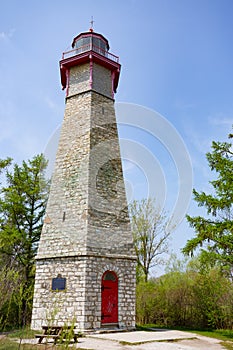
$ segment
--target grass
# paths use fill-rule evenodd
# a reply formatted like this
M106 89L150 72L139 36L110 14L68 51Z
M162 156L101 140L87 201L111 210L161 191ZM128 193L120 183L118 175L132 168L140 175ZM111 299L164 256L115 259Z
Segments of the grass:
M62 350L63 348L61 345L57 346L53 344L38 344L40 345L34 344L20 344L16 342L12 339L10 339L7 337L3 339L0 339L0 350L53 350L58 350L56 349ZM69 347L69 350L76 349L78 348L75 347ZM80 350L82 349L80 348L78 349Z
M233 330L209 330L205 331L199 330L189 330L189 332L195 333L200 335L205 336L212 338L214 338L225 341L229 341L233 342Z
M199 331L195 331L195 333L201 335L209 337L214 338L221 340L224 340L220 343L225 349L229 350L233 350L233 330L221 330L205 331L201 331L197 330Z
M36 333L38 332L33 330L32 330L29 328L23 328L21 329L15 330L11 332L8 333L8 337L11 338L12 338L29 339L34 338Z
M66 344L59 345L57 346L53 344L47 344L49 343L41 344L23 344L16 341L16 340L25 339L34 339L35 335L38 332L32 330L28 328L24 328L26 329L21 329L10 332L5 333L1 339L0 337L0 350L51 350L55 350L59 349L60 350L65 349L67 348ZM70 350L73 350L78 348L74 347L69 347Z
M233 330L223 330L225 329L219 330L197 330L180 328L176 328L178 330L185 331L189 332L208 337L213 338L220 340L222 340L221 345L225 347L228 350L233 350ZM163 329L167 329L169 328L158 327L158 325L152 324L149 324L141 326L137 326L137 330L150 331L151 331L151 328ZM175 328L171 328L174 329L176 329Z
M3 338L5 339L0 339L0 350L36 350L38 349L43 350L52 349L52 347L47 345L41 346L34 345L28 344L20 344L11 339L7 338Z
M233 350L233 344L231 344L228 342L221 342L220 344L226 348L228 350Z
M19 345L18 343L7 340L1 341L0 339L0 350L37 350L41 350L58 349L53 346L47 345L39 345L23 344Z
M27 328L23 329L17 330L4 334L2 338L0 338L0 350L51 350L58 350L56 349L62 350L63 347L61 345L57 346L53 344L20 344L15 341L17 339L27 339L34 338L36 332ZM186 331L200 335L204 336L218 339L222 341L221 344L223 346L228 350L233 350L233 330L194 330L179 328L178 330ZM168 329L156 326L158 325L152 324L143 326L137 326L137 330L151 331L151 328L162 329ZM130 345L126 342L119 342L123 345ZM69 347L69 349L78 349L75 347ZM77 348L81 350L83 348ZM136 344L139 345L139 343Z
M26 344L20 344L14 340L17 339L27 339L34 338L35 332L36 331L33 331L28 328L23 328L25 329L13 330L15 331L5 333L1 339L0 337L0 350L20 350L18 349L26 350L37 349L37 347L31 347L34 345ZM43 350L43 347L39 349ZM49 349L48 346L47 349Z
M7 332L0 334L0 336L3 335L0 338L0 350L38 350L36 349L45 350L54 349L54 350L58 349L60 350L67 349L69 344L65 341L63 343L56 346L56 345L50 343L36 344L24 344L20 343L20 340L27 339L34 339L36 333L37 335L38 331L31 330L30 328L24 328L16 330ZM76 347L74 346L69 346L69 349L76 349ZM78 337L82 337L83 335L82 333L78 333Z

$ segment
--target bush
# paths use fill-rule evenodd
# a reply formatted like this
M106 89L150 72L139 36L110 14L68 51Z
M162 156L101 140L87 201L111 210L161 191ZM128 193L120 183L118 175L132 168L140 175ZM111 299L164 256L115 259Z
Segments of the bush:
M220 329L232 329L233 323L233 293L232 282L226 277L221 272L216 266L205 272L196 271L192 268L187 268L186 271L174 271L166 274L157 279L151 280L147 283L138 283L137 288L136 319L138 324L154 323L159 326L172 327L183 327L201 329L205 328Z

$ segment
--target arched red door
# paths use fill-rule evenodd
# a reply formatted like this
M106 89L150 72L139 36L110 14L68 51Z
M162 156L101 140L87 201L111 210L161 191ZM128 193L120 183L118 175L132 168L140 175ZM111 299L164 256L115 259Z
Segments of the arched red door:
M102 300L101 307L101 322L102 324L113 323L118 323L118 279L116 274L112 271L107 271L103 274L102 278L101 293Z

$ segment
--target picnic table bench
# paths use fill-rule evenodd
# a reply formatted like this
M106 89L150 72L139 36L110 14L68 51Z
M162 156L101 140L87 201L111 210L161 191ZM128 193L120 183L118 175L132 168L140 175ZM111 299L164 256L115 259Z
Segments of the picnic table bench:
M77 336L74 332L74 327L72 326L42 326L43 333L41 334L35 334L35 338L39 338L38 343L41 344L44 338L50 338L54 340L54 343L56 343L58 339L62 339L60 340L67 339L74 339L74 342L77 342Z

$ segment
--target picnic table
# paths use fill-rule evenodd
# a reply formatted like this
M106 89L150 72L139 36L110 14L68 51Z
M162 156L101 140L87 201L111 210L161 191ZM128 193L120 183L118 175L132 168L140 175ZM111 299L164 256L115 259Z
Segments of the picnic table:
M68 340L74 339L74 342L77 342L77 336L74 332L74 328L76 327L64 325L66 326L42 326L43 333L41 334L36 334L35 337L38 338L39 338L38 343L41 344L44 338L50 338L54 340L54 344L55 343L59 340L58 339L64 340L62 339L70 339Z

